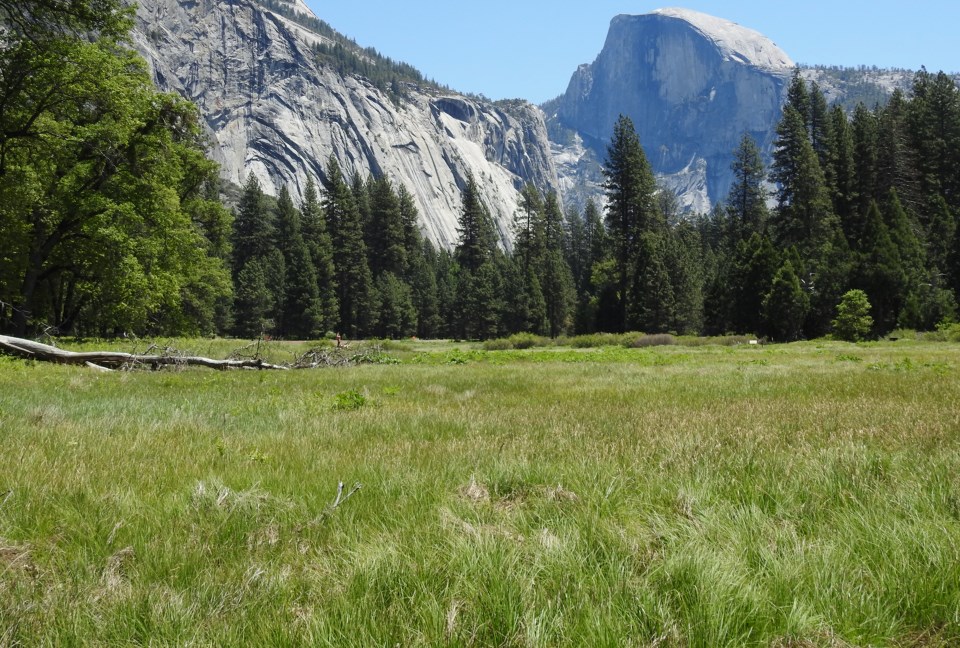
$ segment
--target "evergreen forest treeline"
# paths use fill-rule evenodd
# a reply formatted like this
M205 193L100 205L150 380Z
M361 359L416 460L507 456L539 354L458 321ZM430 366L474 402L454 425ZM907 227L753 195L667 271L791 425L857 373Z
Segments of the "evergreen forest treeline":
M0 14L9 34L0 51L0 229L0 330L22 335L46 330L79 335L155 334L218 334L312 338L338 331L347 337L490 338L524 332L553 336L597 331L700 334L749 333L784 341L830 334L840 301L852 289L867 297L875 337L901 326L926 330L956 319L960 268L960 92L950 76L920 71L909 93L896 92L886 105L852 111L829 107L820 89L794 74L777 137L771 169L765 168L755 142L745 135L734 157L735 182L725 202L695 219L680 218L668 193L659 190L633 124L623 116L614 129L605 164L606 206L564 211L557 196L523 187L509 252L503 251L474 177L464 183L456 249L437 249L421 236L414 200L406 188L383 177L346 177L334 158L328 159L322 186L310 182L299 205L284 187L274 199L250 176L233 211L220 204L216 166L206 158L196 109L175 96L156 92L141 60L125 45L133 14L115 0L88 2L33 1L27 13L20 2L0 0Z

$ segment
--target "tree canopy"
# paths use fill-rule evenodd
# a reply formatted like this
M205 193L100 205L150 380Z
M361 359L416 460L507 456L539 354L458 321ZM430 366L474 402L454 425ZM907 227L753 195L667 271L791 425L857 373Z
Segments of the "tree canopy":
M195 107L175 96L156 92L142 60L122 42L130 26L130 12L114 2L43 1L0 3L0 16L9 28L0 51L0 219L7 243L0 261L1 326L22 334L44 325L64 332L175 331L212 332L217 304L229 295L230 283L223 262L223 233L230 219L209 188L217 183L217 167L208 160Z

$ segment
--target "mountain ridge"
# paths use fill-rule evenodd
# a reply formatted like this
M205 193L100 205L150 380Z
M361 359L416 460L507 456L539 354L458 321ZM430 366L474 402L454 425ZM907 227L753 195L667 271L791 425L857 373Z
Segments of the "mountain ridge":
M542 191L558 191L566 203L581 206L587 199L602 199L601 164L612 123L620 112L632 115L662 185L678 193L681 211L703 212L725 197L732 148L743 132L750 132L769 156L787 79L794 66L788 55L762 34L727 20L675 7L647 14L614 16L605 46L593 62L577 68L565 93L539 107L522 100L493 102L483 97L459 93L368 47L362 47L323 21L301 0L234 0L228 4L205 0L144 0L138 10L134 44L147 60L160 88L180 93L199 105L225 179L240 185L253 172L270 194L286 183L295 197L301 196L308 176L322 180L331 154L348 175L384 174L411 190L421 215L423 232L436 244L450 248L456 243L460 193L469 175L475 175L504 245L509 248L511 226L521 186L531 182ZM597 66L619 42L619 70L644 75L644 84L626 82L622 74L614 76L628 88L608 87L602 101L591 97L604 81ZM804 69L807 79L822 79L830 99L841 99L851 83L831 78L829 72ZM653 22L660 26L637 39L638 29ZM722 133L706 150L703 141Z

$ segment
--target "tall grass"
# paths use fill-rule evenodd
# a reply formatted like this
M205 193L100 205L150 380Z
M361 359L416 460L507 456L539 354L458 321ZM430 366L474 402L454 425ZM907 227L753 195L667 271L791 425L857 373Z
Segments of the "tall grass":
M903 342L880 344L811 343L776 347L679 347L481 351L472 346L397 348L404 365L282 373L184 371L107 374L0 359L0 645L325 645L950 646L960 644L960 381L960 345ZM340 481L344 495L363 485L334 508Z

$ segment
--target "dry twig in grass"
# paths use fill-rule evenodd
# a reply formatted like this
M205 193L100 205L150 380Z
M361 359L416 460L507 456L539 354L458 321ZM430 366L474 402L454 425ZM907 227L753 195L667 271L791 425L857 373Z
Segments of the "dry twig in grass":
M338 484L337 497L331 506L331 510L334 510L344 503L358 491L362 488L362 483L355 483L351 490L344 496L343 493L345 484L341 480Z

